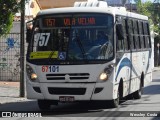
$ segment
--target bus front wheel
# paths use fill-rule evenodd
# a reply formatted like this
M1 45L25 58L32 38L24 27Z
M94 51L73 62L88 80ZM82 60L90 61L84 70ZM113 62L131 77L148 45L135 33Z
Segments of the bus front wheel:
M120 100L119 89L117 93L117 98L110 101L112 103L110 104L112 108L117 108L119 106Z

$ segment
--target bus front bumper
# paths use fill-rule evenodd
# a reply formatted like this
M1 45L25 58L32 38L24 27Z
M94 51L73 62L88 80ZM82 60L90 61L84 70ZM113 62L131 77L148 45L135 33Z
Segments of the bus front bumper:
M30 99L40 99L51 100L55 100L59 101L61 97L69 97L74 98L74 101L82 101L99 100L109 100L113 99L113 84L109 82L105 83L106 84L102 83L41 83L31 82L27 82L26 86L27 92L27 98Z

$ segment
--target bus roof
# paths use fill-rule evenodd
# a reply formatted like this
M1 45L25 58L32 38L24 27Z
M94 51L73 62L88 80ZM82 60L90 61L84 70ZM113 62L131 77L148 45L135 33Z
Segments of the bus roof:
M43 10L39 12L37 16L46 15L56 14L71 13L106 13L116 15L121 15L123 16L135 18L144 20L148 20L148 17L146 16L131 12L125 11L127 10L123 7L113 7L109 6L105 3L105 7L103 3L104 3L104 2L105 1L99 1L97 2L102 3L97 5L102 5L104 6L87 6L89 4L86 2L81 2L80 5L76 5L78 4L80 4L76 2L74 7L69 7L59 8L55 8ZM86 3L86 7L84 4L84 3Z

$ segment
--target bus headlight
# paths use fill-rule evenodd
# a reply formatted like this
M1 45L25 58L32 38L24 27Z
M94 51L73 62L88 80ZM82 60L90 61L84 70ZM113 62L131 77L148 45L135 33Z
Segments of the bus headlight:
M33 80L36 80L38 76L34 73L32 73L30 77L32 81Z
M108 78L108 77L107 73L104 73L104 72L100 74L99 79L103 81L107 80Z
M99 81L103 82L101 81L107 81L112 73L113 69L114 66L112 65L108 65L110 66L107 66L104 70L99 76Z
M30 79L30 80L34 81L37 80L38 76L37 75L34 71L31 66L27 65L26 64L26 69L27 75Z

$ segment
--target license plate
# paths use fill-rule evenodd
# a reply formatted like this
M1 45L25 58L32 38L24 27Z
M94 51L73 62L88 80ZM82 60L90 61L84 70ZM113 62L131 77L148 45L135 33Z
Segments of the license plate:
M59 99L60 102L73 102L75 100L73 96L60 96Z

